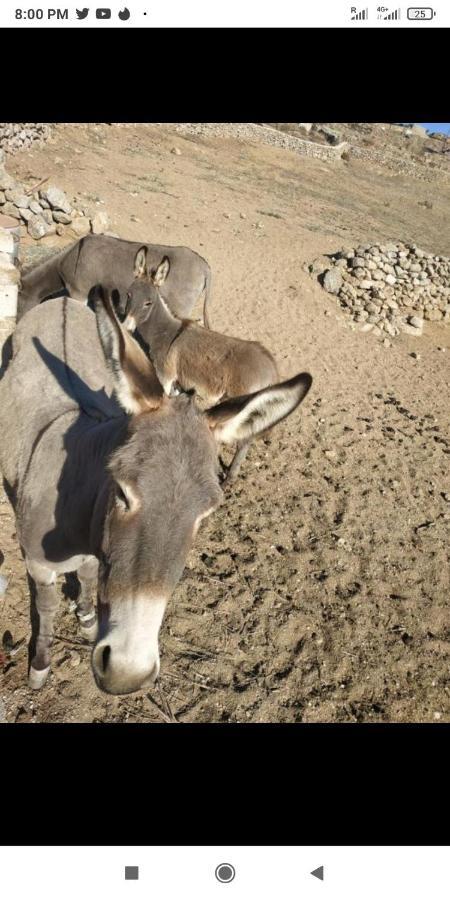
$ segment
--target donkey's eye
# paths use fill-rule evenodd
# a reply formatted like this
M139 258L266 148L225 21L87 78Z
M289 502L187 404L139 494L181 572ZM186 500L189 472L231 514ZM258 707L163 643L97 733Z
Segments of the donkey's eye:
M128 511L130 507L128 499L125 493L119 484L116 484L115 493L115 502L117 507L122 510Z
M152 304L152 300L148 300L144 302L144 307L147 308L151 306Z

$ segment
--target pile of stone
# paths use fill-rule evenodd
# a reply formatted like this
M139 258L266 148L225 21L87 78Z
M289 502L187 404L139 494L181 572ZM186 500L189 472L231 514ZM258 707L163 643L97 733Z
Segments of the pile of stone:
M52 234L62 235L69 229L73 237L82 237L91 231L96 234L103 233L108 229L108 218L106 212L100 210L91 218L85 214L85 210L75 209L63 191L55 186L47 186L31 191L14 180L5 170L2 164L2 152L0 149L0 213L16 219L23 228L22 234L27 234L37 240Z
M0 123L0 148L9 153L13 153L21 149L26 149L36 142L41 143L45 142L50 136L52 127L51 123Z
M424 320L450 323L450 259L423 251L414 244L398 242L373 245L365 245L340 251L328 260L322 257L310 266L309 270L317 276L327 291L337 296L344 311L366 332L371 332L379 338L395 337L403 332L417 336L422 334Z

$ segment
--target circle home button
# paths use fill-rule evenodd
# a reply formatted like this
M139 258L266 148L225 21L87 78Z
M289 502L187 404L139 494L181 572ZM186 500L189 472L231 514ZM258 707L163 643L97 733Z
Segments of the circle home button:
M232 865L227 863L223 863L218 866L215 871L215 876L218 881L222 883L230 883L235 877L235 870Z

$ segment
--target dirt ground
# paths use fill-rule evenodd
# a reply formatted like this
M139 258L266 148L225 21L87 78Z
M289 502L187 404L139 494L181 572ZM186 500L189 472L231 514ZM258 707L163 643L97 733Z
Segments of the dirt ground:
M6 722L163 722L167 717L165 698L178 722L444 722L450 721L449 643L450 633L449 549L449 390L450 328L427 322L422 339L403 335L386 348L370 335L353 331L334 299L312 280L305 267L318 255L377 240L411 240L427 251L450 256L450 180L424 184L360 160L324 162L263 145L174 134L165 128L59 127L51 143L11 158L10 173L36 182L50 173L53 182L90 208L103 199L113 231L128 239L189 245L206 257L213 268L212 326L218 330L263 341L276 356L284 375L306 370L313 374L314 384L301 410L252 448L235 485L228 487L224 504L201 528L181 581L171 601L161 632L161 687L116 699L98 692L90 670L90 648L78 638L75 617L63 599L49 682L39 694L28 690L26 649L4 664L0 696ZM0 606L0 632L11 631L14 641L30 637L28 589L10 505L0 496L0 563L11 584ZM431 210L419 204L431 199Z

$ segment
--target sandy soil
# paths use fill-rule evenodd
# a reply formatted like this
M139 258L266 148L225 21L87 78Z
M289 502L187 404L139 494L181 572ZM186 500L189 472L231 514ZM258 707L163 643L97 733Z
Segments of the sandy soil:
M88 207L103 199L113 231L126 238L189 245L207 258L213 269L212 325L218 330L263 341L277 357L285 375L309 369L315 383L301 411L252 448L237 483L227 490L226 502L201 528L181 582L172 599L161 634L162 689L117 699L99 693L90 672L90 650L78 637L75 618L63 599L54 650L54 667L47 686L37 695L26 688L27 651L5 660L0 697L7 722L162 722L166 715L165 696L178 722L449 722L449 667L450 607L448 545L450 510L448 402L450 329L427 322L423 338L400 337L387 349L370 336L353 331L336 304L304 269L317 255L371 240L412 240L429 252L450 255L450 182L425 184L358 160L331 163L303 158L285 150L226 139L174 135L162 128L60 127L45 148L15 156L8 165L14 174L37 181L51 172L53 181ZM29 637L28 588L9 503L0 497L0 563L11 584L0 606L0 632L11 631L15 641ZM418 203L431 198L432 210Z

